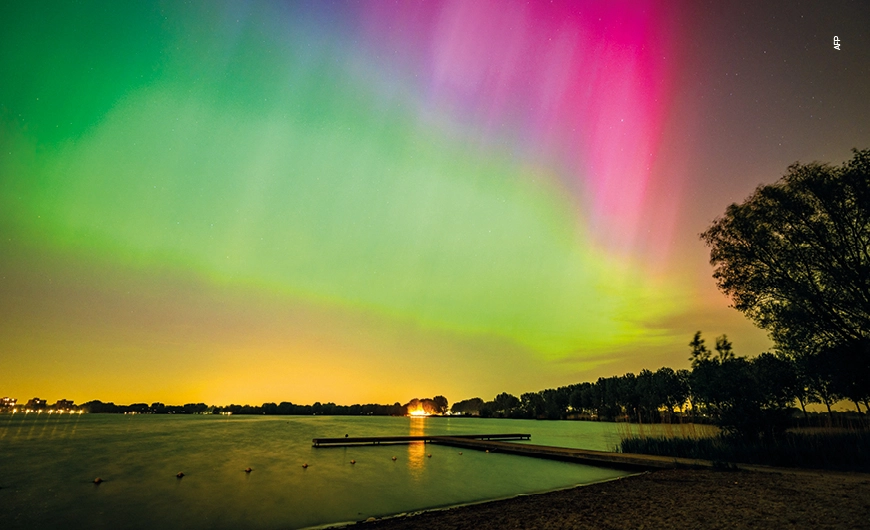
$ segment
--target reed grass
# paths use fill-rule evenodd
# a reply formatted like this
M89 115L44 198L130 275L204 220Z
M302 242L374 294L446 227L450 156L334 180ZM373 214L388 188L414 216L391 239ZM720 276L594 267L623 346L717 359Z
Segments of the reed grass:
M679 438L697 439L710 438L720 434L721 430L717 426L709 424L685 423L647 423L649 424L624 422L617 424L617 431L622 439L638 437L639 438L664 438L668 439Z
M772 436L749 439L729 437L720 433L709 436L690 436L659 434L623 434L619 449L623 453L637 453L710 460L717 463L728 464L738 463L848 471L870 472L870 430L814 429L810 431L791 431Z

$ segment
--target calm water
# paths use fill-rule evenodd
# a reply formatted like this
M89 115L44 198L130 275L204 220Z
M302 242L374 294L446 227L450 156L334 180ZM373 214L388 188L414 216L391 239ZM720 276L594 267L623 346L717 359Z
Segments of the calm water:
M0 415L0 528L302 528L544 491L623 476L625 472L525 457L466 450L431 444L312 449L311 439L317 437L518 432L532 433L532 443L613 451L619 437L614 423L429 418L355 417L112 415L107 414L59 415ZM98 486L91 483L96 476L106 481ZM180 480L175 476L180 470L187 475Z

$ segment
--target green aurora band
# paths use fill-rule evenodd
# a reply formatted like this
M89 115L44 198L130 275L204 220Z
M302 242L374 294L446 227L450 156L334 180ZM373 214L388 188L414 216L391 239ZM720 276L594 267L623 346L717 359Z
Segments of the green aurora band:
M119 278L187 278L215 292L245 292L236 302L240 312L259 295L321 316L323 307L443 334L513 344L539 361L578 363L619 351L621 347L672 344L671 330L654 324L675 315L691 293L674 278L652 272L642 253L614 252L598 240L582 208L592 198L566 184L564 163L521 148L522 134L508 130L499 135L442 108L432 108L410 73L354 43L350 13L322 16L316 9L300 8L298 13L246 12L242 23L230 23L236 2L215 8L111 2L83 12L66 3L49 8L14 2L0 7L0 71L16 73L0 82L0 226L8 259L3 272L9 276L28 268L28 259L43 260L44 269L61 271L71 263L116 271ZM8 342L23 345L14 355L44 355L13 338L24 331L8 325L0 329ZM88 343L99 349L118 337L106 337ZM84 290L105 289L97 280ZM54 345L66 340L59 330Z

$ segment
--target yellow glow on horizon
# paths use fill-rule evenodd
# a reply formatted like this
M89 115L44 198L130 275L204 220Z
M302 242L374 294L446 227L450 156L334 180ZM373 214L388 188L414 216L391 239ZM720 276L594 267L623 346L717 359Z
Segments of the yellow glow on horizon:
M431 416L430 412L426 411L421 402L415 400L411 402L417 407L412 410L409 409L407 415L414 417L420 417Z

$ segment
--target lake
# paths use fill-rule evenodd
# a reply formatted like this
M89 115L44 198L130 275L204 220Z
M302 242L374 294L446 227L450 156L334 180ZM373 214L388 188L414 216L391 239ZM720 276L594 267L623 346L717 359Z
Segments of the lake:
M0 526L4 529L91 528L306 528L546 491L615 478L626 472L562 462L419 443L409 445L312 448L311 438L322 437L523 432L533 435L530 443L612 451L620 440L616 423L455 418L310 416L39 414L0 414ZM97 476L105 481L99 485L92 484Z

